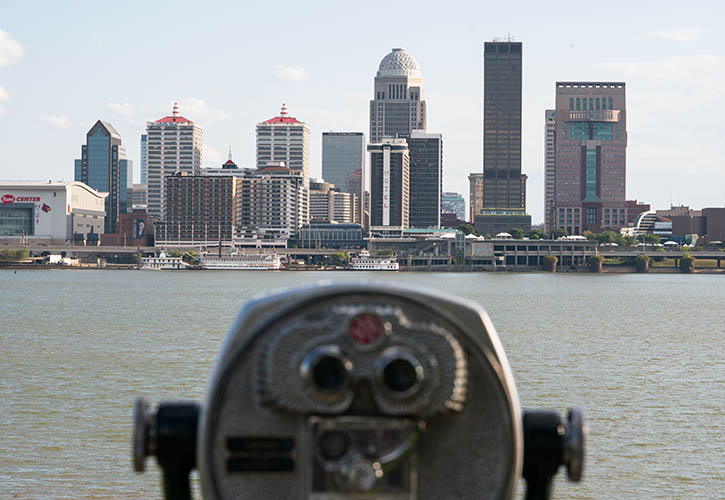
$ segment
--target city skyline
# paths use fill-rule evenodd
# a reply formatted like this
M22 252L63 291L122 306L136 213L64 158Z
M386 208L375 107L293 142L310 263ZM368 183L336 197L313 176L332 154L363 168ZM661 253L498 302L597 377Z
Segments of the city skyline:
M180 4L173 13L175 29L198 31L200 42L181 41L158 27L170 21L164 6L151 6L142 18L133 6L116 6L112 12L90 5L80 17L80 7L62 7L47 3L40 20L20 5L4 5L0 31L0 137L0 179L72 180L77 148L89 127L99 119L110 122L119 131L134 166L134 183L139 181L139 141L146 122L167 114L172 101L179 100L183 114L204 127L204 166L219 166L230 144L240 167L254 166L254 126L285 102L311 129L311 176L320 177L322 132L333 130L367 131L372 74L391 47L404 47L415 56L425 77L425 99L430 110L427 127L446 136L444 190L468 194L468 174L482 170L482 58L484 42L510 32L526 46L523 80L522 171L529 176L527 208L536 224L544 221L544 110L553 108L555 81L622 81L627 83L629 141L626 197L661 207L674 203L698 207L723 205L723 140L711 109L724 101L718 85L725 73L722 37L714 23L721 6L699 6L664 8L656 12L628 4L626 20L616 3L590 23L573 11L530 3L526 20L499 7L466 6L465 12L434 17L428 8L415 12L391 7L390 20L376 17L372 8L326 5L310 15L303 7L289 4L280 17L270 7L254 6L250 16L233 4L196 14L190 4ZM269 41L261 51L255 42L273 29L298 27L305 33L293 47L283 39ZM329 21L337 16L380 22L369 32L352 32ZM241 31L220 29L220 20L240 22L250 17ZM153 53L164 53L164 60L146 61L141 50L153 45ZM425 23L440 22L441 31L435 39L426 36ZM193 68L183 64L190 52L200 59ZM394 23L398 9L410 21L403 25ZM125 33L130 26L143 35L132 41ZM77 67L96 69L78 75ZM116 21L112 27L105 22L112 15ZM249 71L259 78L245 78ZM609 33L617 25L616 37Z

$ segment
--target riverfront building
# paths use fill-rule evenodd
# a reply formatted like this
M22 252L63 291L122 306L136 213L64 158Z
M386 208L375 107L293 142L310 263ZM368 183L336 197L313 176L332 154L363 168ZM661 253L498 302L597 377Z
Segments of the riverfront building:
M422 100L423 80L416 60L404 48L394 48L381 60L374 82L374 99L370 101L370 141L374 144L380 143L384 137L409 137L414 129L426 131L426 102Z
M519 228L528 233L531 228L531 217L525 212L525 202L522 197L521 152L522 80L522 43L510 41L494 41L484 43L484 122L483 209L475 215L476 230L481 234L493 234L513 228Z
M164 191L165 195L166 219L156 226L156 240L168 245L172 244L191 246L206 243L213 245L219 241L231 243L233 237L236 213L236 183L234 177L193 176L179 171L174 175L166 177Z
M380 144L368 144L368 150L370 154L371 187L370 220L370 226L384 226L409 227L409 218L410 196L409 192L410 180L409 149L405 139L398 139L384 138Z
M443 149L442 134L430 134L420 130L413 130L407 140L410 158L410 200L409 223L410 227L432 228L440 227L441 222Z
M190 120L180 115L179 104L175 101L171 115L152 122L147 122L146 130L147 140L147 187L148 211L150 215L161 220L165 220L165 202L167 198L165 193L166 177L179 173L184 173L190 176L199 176L202 160L202 127Z
M81 146L81 159L75 160L75 168L74 177L75 181L83 183L100 192L109 193L105 200L105 223L104 232L111 233L116 232L119 215L126 212L131 201L127 197L132 184L132 162L126 159L125 149L121 145L121 137L110 123L98 120L86 135L86 144Z
M596 233L606 229L617 229L627 226L626 175L626 155L627 141L625 82L556 82L556 108L546 112L546 166L547 170L545 200L549 225L567 230L569 234L578 235L588 230Z
M249 175L237 178L238 191L237 212L237 233L240 238L266 238L285 239L294 238L301 227L309 223L309 206L308 191L301 171L286 168L282 162L274 163L270 162L265 168L251 171Z
M278 163L282 161L287 168L302 174L306 187L309 183L310 169L310 129L306 124L289 115L286 105L283 104L279 116L274 117L257 124L256 129L256 165L258 169L263 169L271 162Z
M109 194L97 191L85 184L78 182L53 182L30 181L26 182L0 182L0 238L3 242L26 244L30 242L62 245L76 240L82 244L87 241L97 245L100 240L99 235L104 234L105 201Z

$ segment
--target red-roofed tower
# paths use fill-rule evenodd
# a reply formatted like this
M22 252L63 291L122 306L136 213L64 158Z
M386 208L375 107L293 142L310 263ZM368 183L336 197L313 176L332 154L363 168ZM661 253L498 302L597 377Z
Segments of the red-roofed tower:
M178 102L174 102L171 115L147 123L147 154L148 212L161 220L165 220L165 191L166 177L181 172L191 175L199 175L201 171L202 157L202 127L181 115Z
M301 172L304 178L305 186L309 186L310 164L310 130L306 124L289 115L286 104L283 104L279 115L257 124L256 130L257 140L257 168L261 169L271 162L284 162L284 165L294 171Z

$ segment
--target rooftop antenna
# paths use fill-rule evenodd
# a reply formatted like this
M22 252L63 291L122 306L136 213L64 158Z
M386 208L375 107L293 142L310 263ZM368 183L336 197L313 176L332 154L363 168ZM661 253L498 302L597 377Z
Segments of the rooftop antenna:
M173 110L172 112L173 116L179 116L179 102L177 101L175 101L173 105Z
M231 145L229 145L228 160L231 161L232 161L232 152Z
M285 103L283 103L281 109L281 115L282 117L286 117L288 114L287 108Z

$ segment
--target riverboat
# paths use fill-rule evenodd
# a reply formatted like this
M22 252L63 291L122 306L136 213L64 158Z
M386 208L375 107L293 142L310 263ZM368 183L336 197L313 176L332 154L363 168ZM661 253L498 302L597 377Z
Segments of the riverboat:
M351 270L380 271L399 271L399 264L394 256L371 256L367 250L362 250L357 257L351 258L349 268Z
M200 255L200 265L202 269L223 270L278 270L282 268L280 256L276 254L251 254L233 253L221 255L210 253Z
M167 255L165 251L162 250L158 256L154 257L142 257L141 269L148 270L179 270L187 268L187 264L183 262L181 257L171 257Z

